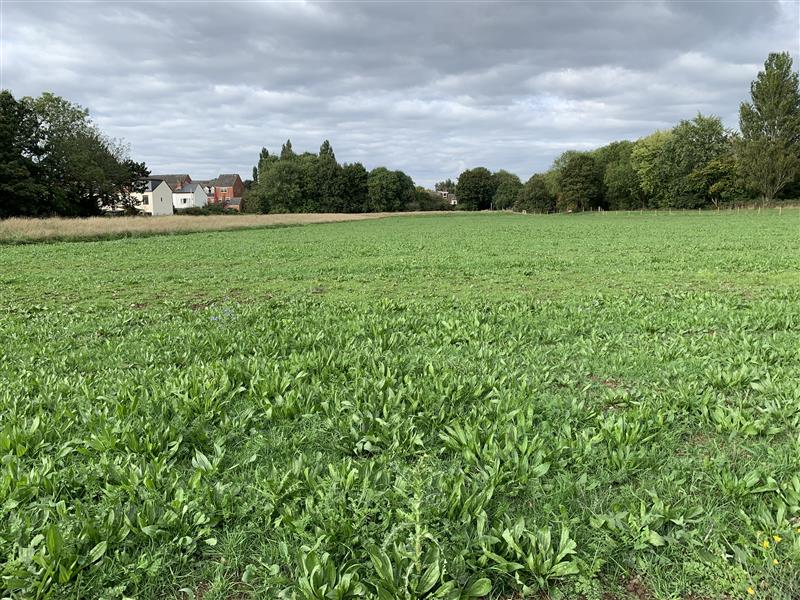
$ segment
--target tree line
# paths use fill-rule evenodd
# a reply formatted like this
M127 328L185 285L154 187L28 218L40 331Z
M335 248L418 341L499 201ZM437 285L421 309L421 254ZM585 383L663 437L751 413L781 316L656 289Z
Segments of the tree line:
M379 166L369 171L359 162L339 164L329 140L323 142L318 153L304 152L298 155L293 149L291 140L286 141L279 154L271 154L266 148L262 148L257 166L253 167L253 178L244 200L245 210L249 212L277 213L286 212L390 212L420 210L441 210L449 207L440 195L414 185L412 178L402 171Z
M461 210L504 209L534 212L572 211L596 209L685 208L717 207L724 203L757 197L766 202L778 197L800 197L800 90L789 52L771 53L751 86L751 101L741 103L739 114L740 133L726 130L719 117L699 114L693 119L680 121L673 129L657 131L636 141L617 141L592 151L568 151L559 156L548 171L535 174L524 183L515 175L502 170L494 173L482 167L462 171L456 184L449 180L436 184L437 189L455 190Z
M318 153L295 153L288 139L278 155L262 149L251 181L247 181L244 205L247 212L377 212L450 209L450 205L438 192L456 193L459 210L511 209L535 212L571 211L592 209L693 208L712 206L747 198L800 197L800 90L789 52L770 54L750 89L751 100L740 105L738 133L725 129L719 117L700 114L667 130L657 131L636 141L616 141L590 152L568 151L559 156L548 171L532 175L524 184L517 175L501 170L494 173L481 166L461 172L456 183L449 179L436 184L436 193L415 185L406 173L380 166L369 171L359 162L339 164L330 143L324 140ZM150 174L145 164L130 160L127 146L104 135L90 118L86 109L50 93L16 100L8 90L0 92L0 218L12 216L87 216L99 214L104 206L122 206L133 210L130 192L143 190L142 178Z
M26 97L16 100L9 90L0 91L0 218L15 216L40 217L54 215L81 217L100 214L102 206L118 206L129 204L129 192L142 189L141 178L150 174L145 165L131 160L126 145L105 136L91 120L86 109L50 93L44 93L39 98Z

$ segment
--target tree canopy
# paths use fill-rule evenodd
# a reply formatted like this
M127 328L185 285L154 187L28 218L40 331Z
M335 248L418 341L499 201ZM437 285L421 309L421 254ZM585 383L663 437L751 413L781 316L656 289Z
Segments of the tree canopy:
M279 156L272 155L265 147L261 150L257 167L258 176L248 194L247 204L263 212L388 212L410 210L426 210L430 202L420 202L412 179L402 171L379 167L368 172L361 163L338 164L331 142L324 140L318 153L305 152L298 155L293 148L290 139L283 144Z
M488 169L481 167L466 170L459 175L458 181L456 187L456 192L460 208L467 210L485 210L491 208L495 192L497 188L497 182Z
M130 193L141 188L140 178L149 174L145 164L131 161L125 144L107 138L91 120L87 110L54 94L46 93L36 98L26 97L17 101L9 91L1 91L0 99L0 217L19 216L87 216L99 214L101 206L130 205Z
M742 103L740 107L740 126L742 138L739 148L739 157L742 173L748 186L765 200L771 200L796 176L800 167L800 90L798 86L798 73L792 69L792 59L788 52L770 54L764 64L764 69L751 84L751 101Z

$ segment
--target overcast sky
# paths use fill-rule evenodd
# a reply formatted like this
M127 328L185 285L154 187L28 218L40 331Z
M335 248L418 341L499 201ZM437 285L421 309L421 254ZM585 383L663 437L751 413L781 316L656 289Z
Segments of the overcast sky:
M738 107L769 51L791 50L797 67L800 5L797 1L591 3L553 2L333 2L18 2L3 0L2 83L18 97L51 91L87 107L105 133L129 141L134 159L145 161L154 173L190 173L196 180L234 171L248 179L262 145L274 153L288 137L297 151L317 151L322 141L329 138L340 162L362 162L368 169L382 165L406 171L419 184L428 186L474 165L509 170L526 179L566 149L589 149L617 139L633 139L701 112L720 115L728 127L736 128Z

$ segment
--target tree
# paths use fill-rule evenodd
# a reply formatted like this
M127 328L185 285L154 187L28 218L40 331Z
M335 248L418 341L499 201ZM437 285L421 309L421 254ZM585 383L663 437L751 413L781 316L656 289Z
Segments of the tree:
M450 207L446 200L438 193L417 185L415 189L415 204L406 208L409 210L434 211L448 210Z
M293 150L291 140L287 139L286 143L282 145L280 156L280 160L286 160L294 158L296 156Z
M434 187L435 191L445 191L449 193L455 193L456 189L456 184L452 180L448 178L447 180L443 181L437 182Z
M343 203L342 211L347 213L366 212L368 189L368 173L361 163L344 164L341 173L341 183Z
M692 172L702 169L711 161L716 159L727 151L729 135L719 118L715 116L705 116L698 114L693 120L683 120L672 130L672 134L664 147L664 152L660 158L663 163L661 170L666 176L662 206L677 208L696 208L706 204L707 200L702 192L698 190L693 181Z
M622 141L614 141L591 152L592 156L600 167L605 171L609 165L619 161L629 154L630 148L632 142L624 140Z
M595 150L591 154L603 172L603 203L611 210L619 209L638 208L643 206L644 195L642 193L638 176L632 165L631 155L634 144L630 141L625 140L613 142Z
M800 90L798 84L798 74L792 70L792 59L788 52L770 53L763 67L751 85L751 102L743 102L740 106L740 128L742 135L738 158L745 181L765 202L773 199L793 179L800 168Z
M303 201L303 190L302 169L298 160L277 160L266 171L261 174L258 193L262 212L276 212L280 213L291 212L297 212Z
M495 209L502 210L512 208L516 200L519 193L523 186L518 176L504 170L500 170L493 174L494 184L496 189L492 200L492 204Z
M54 214L66 216L85 216L98 214L101 206L114 206L128 203L129 195L139 184L138 178L147 171L144 164L131 161L128 157L129 150L124 144L106 137L89 118L88 110L51 93L45 93L36 98L26 97L21 100L25 113L31 116L34 123L36 141L35 174L38 190L35 201L25 206L18 204L17 211L36 216Z
M655 202L663 201L668 198L667 190L669 175L666 169L667 162L665 157L672 134L671 130L660 130L636 141L631 153L632 166L638 176L641 188L647 198Z
M609 209L613 210L638 209L646 206L646 197L642 190L640 180L629 156L610 163L605 170L603 182L604 186L604 197Z
M0 219L16 215L32 216L39 213L38 201L44 191L44 187L40 182L37 160L41 155L41 149L39 145L40 135L33 113L25 103L18 102L9 91L1 91L0 96Z
M732 144L728 151L718 157L711 160L692 172L689 179L691 184L698 194L704 198L706 203L718 208L724 203L747 196L747 192L743 186Z
M603 174L601 168L589 153L578 153L569 157L560 172L559 183L561 208L568 210L579 210L601 206L603 189Z
M548 171L542 174L546 183L549 192L555 199L558 204L561 197L560 182L561 172L569 159L574 156L582 153L574 150L567 150L556 158Z
M133 198L131 194L135 192L141 193L145 190L146 184L146 178L150 175L150 171L144 162L138 163L131 159L127 159L122 163L126 172L122 177L123 182L121 192L116 198L121 198L121 205L129 212L135 212L138 201ZM113 195L101 200L101 204L105 206L115 207L116 203L116 199Z
M414 203L415 193L413 182L410 177L401 171L390 171L384 167L379 167L370 171L368 179L368 191L366 207L366 212L388 212L401 211L409 204Z
M289 212L307 212L311 213L324 211L323 200L321 193L321 184L319 174L319 166L320 160L317 154L309 152L305 152L292 159L296 164L299 175L300 197L293 206L289 207Z
M326 139L321 146L316 164L315 179L319 201L319 210L326 212L342 212L344 208L344 202L341 176L342 168L337 162L330 142Z
M554 212L556 208L555 196L550 192L544 174L534 174L524 185L520 190L514 204L514 210L531 212L544 213Z
M329 140L325 139L320 148L319 156L322 158L326 158L331 160L335 162L336 158Z
M481 167L466 170L460 174L456 188L456 193L460 207L466 210L485 210L491 208L492 202L496 189L496 181L488 169Z

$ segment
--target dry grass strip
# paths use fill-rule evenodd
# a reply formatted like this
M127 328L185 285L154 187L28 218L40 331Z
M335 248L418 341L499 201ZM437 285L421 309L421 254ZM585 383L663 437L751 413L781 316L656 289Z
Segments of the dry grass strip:
M71 241L183 233L326 223L382 218L392 216L447 214L430 212L405 212L401 213L368 213L352 214L330 213L296 214L253 214L235 215L147 217L143 216L125 217L57 218L34 219L24 218L12 218L0 221L0 244L6 244L57 241Z

